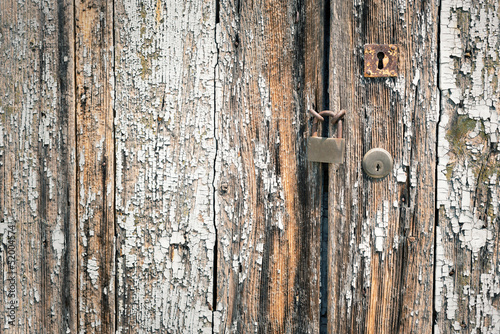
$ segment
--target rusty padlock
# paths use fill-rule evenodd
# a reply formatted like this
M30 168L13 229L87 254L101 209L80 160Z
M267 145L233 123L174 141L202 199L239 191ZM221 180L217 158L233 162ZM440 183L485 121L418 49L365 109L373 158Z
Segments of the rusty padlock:
M312 109L308 111L315 117L313 122L312 135L308 140L307 147L307 159L314 162L335 163L343 163L344 159L345 145L345 139L342 138L342 122L341 118L345 115L345 109L335 113L335 112L329 110L325 110L318 113ZM318 137L317 133L318 131L318 121L322 121L324 120L323 116L329 116L335 125L338 121L337 132L337 138L330 138Z

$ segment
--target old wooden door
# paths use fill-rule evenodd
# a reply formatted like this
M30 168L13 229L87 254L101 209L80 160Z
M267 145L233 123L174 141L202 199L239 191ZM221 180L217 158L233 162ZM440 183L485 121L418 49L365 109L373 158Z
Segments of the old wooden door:
M361 1L237 0L4 0L0 2L0 286L0 333L500 333L500 249L498 122L499 95L500 5L496 0ZM313 123L307 109L345 109L344 132L346 152L343 164L329 165L306 161L306 143ZM393 78L364 78L364 44L398 44L398 75ZM395 162L388 176L377 181L366 176L360 164L365 153L376 146L388 150ZM332 124L323 134L336 131Z

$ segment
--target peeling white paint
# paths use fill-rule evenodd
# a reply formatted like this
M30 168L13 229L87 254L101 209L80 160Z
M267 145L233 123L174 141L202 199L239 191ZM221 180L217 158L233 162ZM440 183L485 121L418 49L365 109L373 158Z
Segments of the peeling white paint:
M198 1L183 2L169 1L165 3L152 0L139 3L126 0L117 15L118 27L116 73L117 77L116 88L116 195L117 223L120 229L117 246L122 254L118 259L118 296L128 295L126 305L118 298L118 334L133 327L135 331L155 331L212 333L213 274L215 233L214 220L214 165L216 149L214 134L214 69L216 64L215 25L215 5Z
M56 255L59 264L59 266L61 262L61 258L63 254L63 250L65 249L65 241L64 234L61 227L60 219L58 216L58 221L54 230L52 233L52 246Z
M498 291L490 286L490 278L499 277L500 271L494 261L489 270L486 262L499 260L493 253L499 236L496 228L499 203L497 173L486 166L490 145L498 141L498 108L500 95L498 89L498 69L500 38L499 32L500 4L496 1L442 1L441 13L440 86L442 96L441 113L438 135L437 203L442 211L439 227L436 232L437 236L436 273L435 279L436 297L435 302L438 319L444 316L457 332L462 330L462 320L470 332L495 333L500 331L500 318L498 308L493 305L493 294L482 293L489 290ZM453 261L458 256L462 261L471 256L471 271L457 272ZM479 203L477 188L486 189L491 197L488 203ZM468 305L469 318L465 319L460 305ZM478 176L485 170L490 174L484 183ZM465 284L455 279L456 275L470 278ZM482 270L486 270L479 280L475 278Z
M97 289L97 280L99 276L99 268L97 260L96 260L94 256L93 258L88 260L87 265L87 273L89 276L91 280L92 285Z

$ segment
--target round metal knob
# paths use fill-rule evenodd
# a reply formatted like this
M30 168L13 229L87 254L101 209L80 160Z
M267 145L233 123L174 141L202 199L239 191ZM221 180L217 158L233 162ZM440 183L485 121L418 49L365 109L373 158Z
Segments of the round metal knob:
M393 160L390 154L385 150L381 148L373 148L366 153L363 159L362 164L364 170L367 175L373 178L382 178L388 175L392 169L393 164Z

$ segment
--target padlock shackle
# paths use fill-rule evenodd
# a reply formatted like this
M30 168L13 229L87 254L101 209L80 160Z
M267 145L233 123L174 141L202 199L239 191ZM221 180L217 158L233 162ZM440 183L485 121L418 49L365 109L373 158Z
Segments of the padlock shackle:
M330 110L324 110L320 112L319 113L309 108L309 112L314 116L312 131L312 136L317 138L318 134L318 121L324 121L324 120L323 116L327 116L331 117L331 120L334 124L338 122L338 127L337 136L338 138L342 138L342 122L341 118L345 115L346 111L344 110L340 110L339 112L335 112Z
M315 119L322 121L324 121L324 119L319 113L312 109L308 109L309 113L315 117Z

